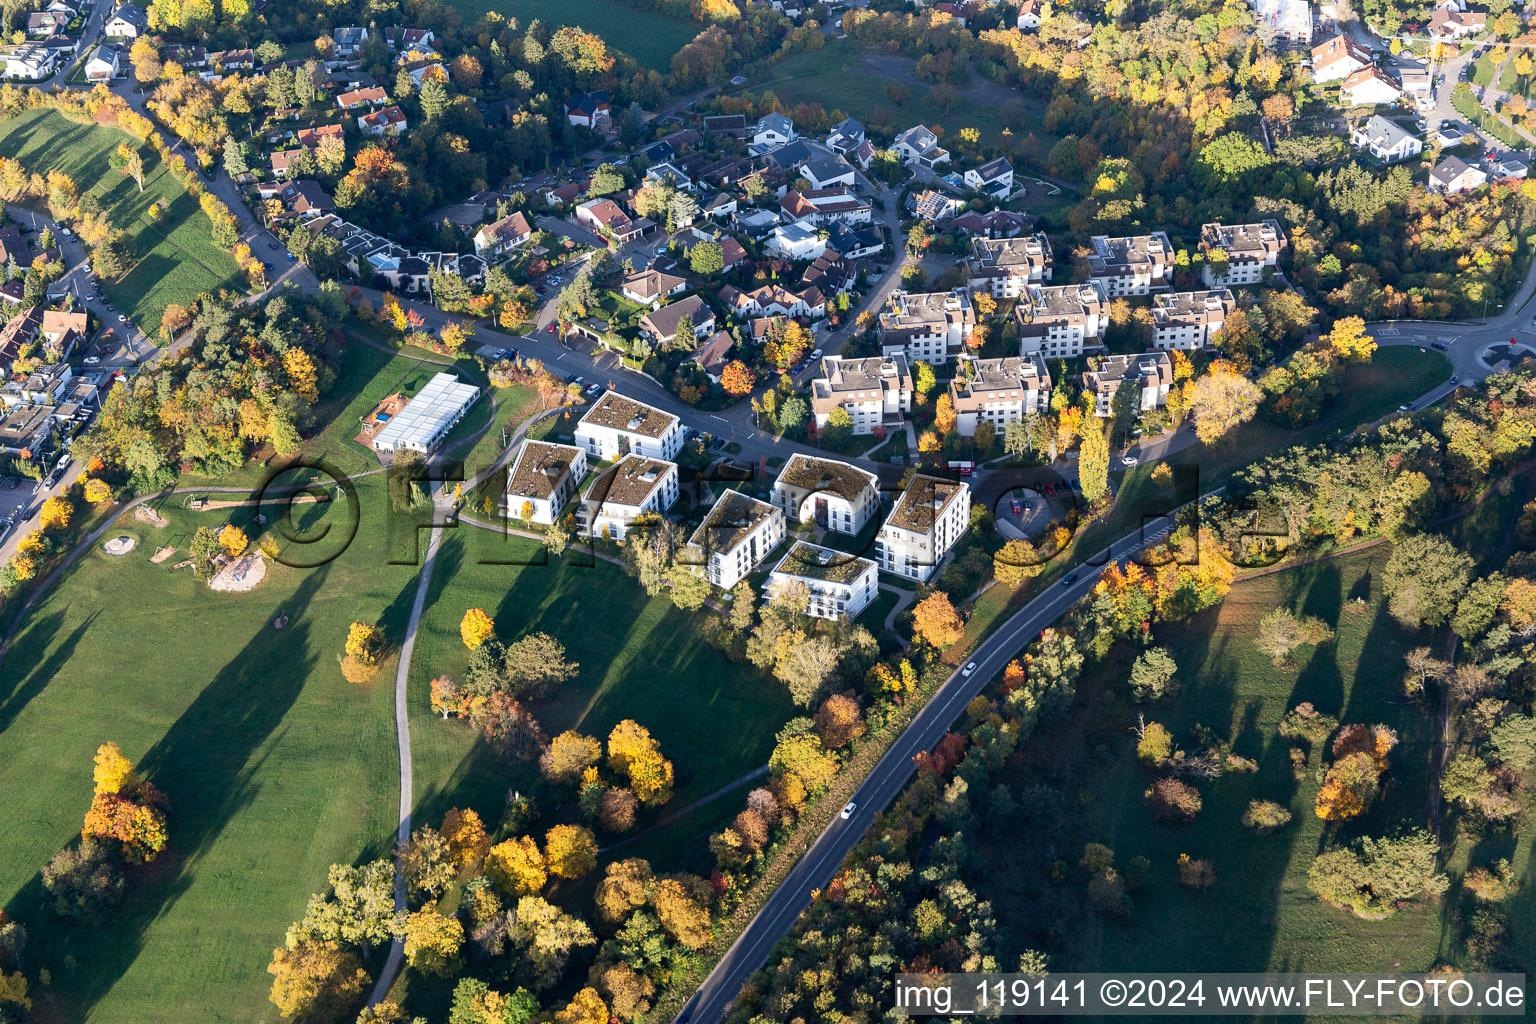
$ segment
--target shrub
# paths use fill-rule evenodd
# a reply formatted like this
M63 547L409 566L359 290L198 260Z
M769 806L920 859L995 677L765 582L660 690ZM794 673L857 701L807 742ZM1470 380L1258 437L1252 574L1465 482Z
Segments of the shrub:
M1156 818L1171 821L1189 821L1194 819L1202 805L1201 797L1193 786L1174 778L1161 778L1145 791L1144 799Z
M1277 802L1254 799L1250 802L1241 819L1243 824L1261 834L1267 834L1289 823L1292 816L1290 811Z
M1214 883L1215 874L1213 866L1209 860L1192 858L1188 854L1180 853L1177 862L1177 868L1180 883L1186 887L1202 891L1210 888Z

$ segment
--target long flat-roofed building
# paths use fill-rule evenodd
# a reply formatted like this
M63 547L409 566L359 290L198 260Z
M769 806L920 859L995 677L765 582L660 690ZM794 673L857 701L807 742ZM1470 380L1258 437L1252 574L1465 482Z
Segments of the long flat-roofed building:
M682 448L684 429L679 417L609 390L583 415L574 432L575 439L592 457L612 460L633 452L650 458L672 460Z
M675 502L678 495L678 470L674 463L632 453L596 477L583 498L582 505L587 529L592 536L622 540L635 519L648 513L663 515Z
M1094 397L1094 414L1100 418L1112 418L1115 398L1123 385L1138 389L1134 408L1140 412L1147 412L1166 404L1173 379L1172 362L1165 351L1154 351L1130 355L1107 356L1099 361L1097 368L1083 373L1082 386L1084 391Z
M1175 255L1171 241L1165 232L1157 231L1146 235L1119 237L1095 236L1091 239L1092 251L1088 258L1092 280L1101 284L1108 297L1143 295L1170 285Z
M1057 286L1030 286L1026 301L1019 302L1015 309L1015 316L1019 323L1021 355L1039 354L1047 358L1072 358L1082 355L1087 348L1099 348L1107 325L1110 301L1096 282L1086 284Z
M586 452L580 447L530 439L523 442L509 470L503 511L508 518L526 518L533 523L551 525L560 512L575 496L588 471Z
M1259 283L1262 279L1264 269L1277 266L1280 254L1288 243L1278 221L1270 219L1258 223L1231 225L1212 223L1204 224L1201 229L1200 251L1207 256L1202 271L1202 279L1209 289ZM1215 249L1226 254L1228 269L1224 272L1213 271L1210 254Z
M1045 413L1049 408L1051 378L1044 360L1038 353L1015 357L968 360L962 363L961 372L950 384L950 395L956 415L958 433L964 436L973 436L978 425L989 422L999 437L1008 423L1022 419L1027 415Z
M878 590L878 566L874 561L805 542L796 542L771 572L765 587L770 597L796 586L803 587L807 600L805 614L831 620L856 618L873 600Z
M1236 301L1229 290L1223 288L1204 291L1163 293L1154 297L1152 306L1154 347L1164 350L1194 350L1209 346L1217 333L1221 331L1227 316L1236 309Z
M711 508L689 542L689 557L696 558L708 582L728 590L752 572L785 538L785 517L779 508L735 490L726 490Z
M910 293L898 290L892 293L879 319L879 331L883 356L904 355L909 364L921 361L934 365L942 365L963 352L965 340L975 325L976 319L969 293L962 287L948 292Z
M1050 241L1043 232L1031 235L998 239L972 238L971 253L966 263L970 291L987 291L996 298L1019 298L1029 286L1051 281L1054 263Z
M900 427L912 407L913 380L904 355L850 359L839 356L826 356L822 362L823 376L811 381L812 410L818 430L824 428L833 410L842 407L851 415L854 434L869 435L878 429Z
M964 483L921 474L912 477L877 535L876 558L881 570L924 582L935 574L944 557L968 528L971 502L969 486Z
M429 454L437 447L479 397L480 387L461 382L453 374L437 373L405 405L379 429L372 442L375 452L390 453L409 450Z
M800 523L814 522L825 528L850 535L859 533L879 511L878 477L847 462L795 453L780 473L772 488L771 499L787 518Z

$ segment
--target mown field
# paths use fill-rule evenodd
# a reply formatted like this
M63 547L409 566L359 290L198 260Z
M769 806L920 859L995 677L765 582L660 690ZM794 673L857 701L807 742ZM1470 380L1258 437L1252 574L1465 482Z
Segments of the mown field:
M62 171L70 176L80 190L98 198L114 226L130 236L137 262L121 279L102 283L108 300L152 336L157 330L164 306L187 303L203 292L244 288L246 282L231 256L212 245L211 223L195 201L168 172L152 149L142 147L147 170L142 193L132 179L113 170L109 162L113 150L131 137L117 129L79 122L52 110L34 110L0 122L0 155L20 160L29 172ZM152 223L145 214L156 201L164 204L164 216Z
M452 4L467 20L472 20L492 9L525 25L536 19L557 26L579 26L602 37L610 48L624 52L646 67L667 73L672 56L702 30L702 25L671 18L615 0L564 0L557 4L546 0L455 0Z

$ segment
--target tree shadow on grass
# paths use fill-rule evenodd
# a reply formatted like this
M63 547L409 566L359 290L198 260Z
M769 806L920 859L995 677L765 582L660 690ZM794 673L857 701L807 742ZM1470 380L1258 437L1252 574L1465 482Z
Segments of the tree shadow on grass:
M264 628L229 661L139 763L141 774L169 795L169 845L156 862L129 870L125 902L102 928L85 928L30 911L42 902L41 877L36 875L6 906L8 916L20 912L39 925L37 946L55 959L48 966L69 984L50 990L59 996L60 1019L82 1019L134 964L148 931L196 881L199 862L230 819L255 796L260 749L276 733L313 666L296 653L304 649L310 627L302 616L329 573L324 567L306 577L287 604L292 621L282 633ZM73 970L65 966L66 956L74 958Z
M5 732L31 700L43 691L54 677L72 658L76 648L95 621L97 613L92 613L61 643L41 662L34 667L0 702L0 733ZM62 623L63 612L56 612L29 627L26 635L28 643L45 645ZM13 658L16 652L14 646L10 653Z

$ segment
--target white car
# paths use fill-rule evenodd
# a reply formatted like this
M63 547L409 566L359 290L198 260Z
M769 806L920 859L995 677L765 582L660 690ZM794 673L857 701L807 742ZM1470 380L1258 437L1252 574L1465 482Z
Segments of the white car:
M963 669L961 673L963 677L969 677L977 670L977 664L973 661L967 664Z
M1122 466L1131 467L1138 465L1138 460L1135 456L1129 455L1124 455L1121 460Z
M128 318L124 314L118 313L118 322L126 322Z
M99 365L102 361L100 357L90 356L83 359L83 364L85 365L92 366Z
M850 801L845 806L840 813L841 819L845 820L850 819L856 809L856 802Z
M811 354L811 359L820 359L823 355L823 349L819 348L814 348Z

